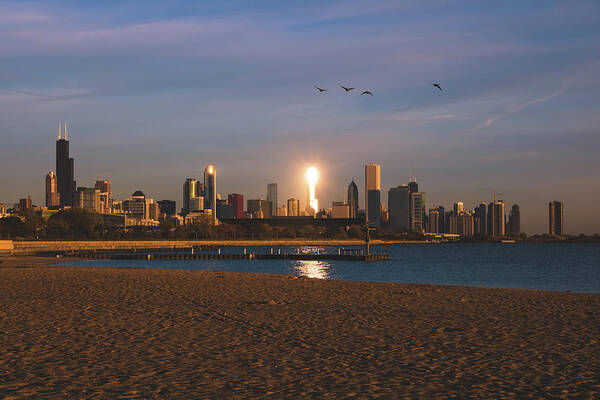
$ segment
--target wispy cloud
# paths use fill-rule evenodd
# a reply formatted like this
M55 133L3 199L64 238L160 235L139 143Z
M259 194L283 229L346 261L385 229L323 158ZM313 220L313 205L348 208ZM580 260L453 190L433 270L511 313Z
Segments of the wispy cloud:
M561 94L563 91L557 91L551 94L543 96L538 98L508 106L507 111L490 117L485 121L479 125L479 128L486 128L490 126L497 120L507 115L520 112L524 110L528 107L535 104L548 100Z

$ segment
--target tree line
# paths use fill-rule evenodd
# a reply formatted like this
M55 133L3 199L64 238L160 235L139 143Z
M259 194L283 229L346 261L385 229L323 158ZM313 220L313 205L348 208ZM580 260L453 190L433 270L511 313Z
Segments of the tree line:
M268 239L364 239L365 235L363 227L356 225L345 227L331 227L312 225L296 226L276 226L266 223L253 225L247 228L240 225L223 223L216 226L212 225L209 220L200 220L184 226L177 226L167 219L161 221L159 227L148 227L140 226L125 228L106 227L100 214L93 211L79 208L69 208L56 213L45 220L38 213L31 211L24 212L18 217L7 217L0 219L0 238L21 240L156 240L160 239L177 240L236 240L251 239L255 240ZM423 239L421 234L396 233L384 228L372 232L371 237L375 239L399 240L406 239Z

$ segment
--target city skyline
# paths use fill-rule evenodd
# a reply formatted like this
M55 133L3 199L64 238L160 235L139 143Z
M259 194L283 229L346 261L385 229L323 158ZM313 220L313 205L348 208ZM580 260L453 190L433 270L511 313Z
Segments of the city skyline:
M348 189L347 202L333 201L331 207L319 207L315 189L318 182L319 172L313 165L306 169L307 192L306 211L300 212L291 211L291 203L295 202L294 209L300 210L299 201L290 197L281 207L281 215L277 195L277 183L267 183L267 198L247 199L247 213L244 213L243 195L229 193L226 200L216 189L217 168L213 165L207 165L204 170L204 182L188 177L183 185L181 215L176 216L176 200L165 199L157 201L138 190L130 197L122 201L113 202L112 183L108 180L96 180L94 188L79 186L66 197L73 200L73 206L93 210L114 222L121 218L121 223L147 226L159 224L158 219L174 217L177 222L186 224L208 215L214 225L220 220L254 218L260 219L281 216L313 215L317 218L353 218L353 206L361 196L353 177ZM360 210L368 225L375 227L385 226L396 232L420 232L454 234L467 238L480 234L484 236L519 236L522 232L519 206L514 203L507 216L504 201L494 192L494 200L488 206L484 203L466 210L462 201L455 202L451 212L445 213L443 205L428 210L425 192L419 191L419 185L414 174L409 179L408 183L389 189L387 207L385 201L381 201L381 166L374 163L365 164L365 209ZM67 161L71 168L63 173L63 178L73 179L74 158L68 158L70 142L66 134L62 137L60 123L56 145L56 166L62 166ZM46 205L56 211L61 197L57 190L59 176L50 171L45 178ZM552 210L550 214L549 234L564 236L562 203L555 201L549 205L560 204L560 228L555 228ZM33 208L32 196L21 198L14 208L21 211Z
M600 216L587 217L600 190L594 167L600 163L596 90L600 84L596 72L600 6L592 1L566 5L505 3L491 6L468 2L431 10L428 5L363 4L359 2L327 4L307 3L301 11L272 3L262 9L241 4L192 6L177 2L167 7L157 2L108 4L101 8L57 2L0 2L3 71L0 75L0 168L5 172L0 179L0 202L12 204L31 193L36 204L44 204L43 178L52 168L54 155L49 146L56 120L66 120L72 138L70 153L76 155L76 180L87 185L109 176L117 198L124 199L138 188L158 199L179 199L182 180L190 176L201 178L204 165L213 164L219 169L219 194L243 193L247 199L264 197L264 185L277 181L280 198L306 199L302 182L305 167L315 164L321 173L318 197L323 206L346 199L345 189L353 177L362 177L364 164L374 161L382 166L382 202L386 202L389 188L405 183L412 167L427 196L427 208L462 201L470 208L491 200L493 190L503 194L506 203L519 203L524 232L543 233L547 230L547 203L558 199L565 204L566 233L597 233ZM345 94L338 84L373 90L374 97ZM313 83L330 89L325 96L314 92ZM362 205L365 183L358 179ZM431 87L431 82L441 82L444 92Z

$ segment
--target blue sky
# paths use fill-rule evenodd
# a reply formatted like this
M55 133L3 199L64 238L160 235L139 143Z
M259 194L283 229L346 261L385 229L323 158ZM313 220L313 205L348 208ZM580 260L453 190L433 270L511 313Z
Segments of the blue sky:
M0 2L0 202L12 203L30 193L38 204L43 203L43 177L54 168L54 144L58 119L69 123L78 185L91 186L97 177L110 177L116 198L124 198L139 188L153 198L181 200L181 186L186 177L201 177L204 166L211 163L218 167L218 191L223 195L237 191L249 198L266 197L266 183L279 182L279 199L307 197L301 175L308 163L318 165L322 175L317 194L323 206L342 199L348 183L355 176L362 194L364 163L380 162L384 189L406 182L412 167L431 207L461 201L468 207L491 199L494 189L508 202L521 205L522 226L529 234L547 230L547 201L565 201L567 232L600 232L600 214L593 212L600 192L599 78L600 64L600 3L594 1L480 2L415 1L265 2L120 1L88 2L72 1ZM374 97L358 95L364 88L373 91ZM345 94L339 84L358 88ZM312 85L330 89L321 96ZM441 82L444 92L434 89L430 83Z

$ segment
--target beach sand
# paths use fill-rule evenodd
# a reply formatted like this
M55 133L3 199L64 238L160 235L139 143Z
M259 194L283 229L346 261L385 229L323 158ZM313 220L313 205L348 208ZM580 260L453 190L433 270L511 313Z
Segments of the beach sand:
M600 296L542 291L317 280L292 276L201 271L47 267L43 258L8 257L0 268L0 399L44 398L302 398L334 399L343 398L571 398L594 399L600 398Z

